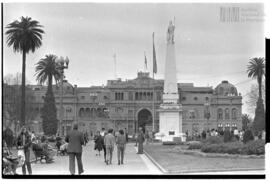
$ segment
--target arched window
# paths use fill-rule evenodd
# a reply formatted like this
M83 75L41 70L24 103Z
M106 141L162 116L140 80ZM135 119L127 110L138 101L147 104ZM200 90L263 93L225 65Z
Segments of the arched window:
M227 107L225 110L225 119L230 119L229 109Z
M96 116L96 109L95 108L91 108L91 112L93 118L94 117Z
M79 113L79 117L83 117L84 113L84 108L80 108Z
M138 100L138 92L136 92L135 95L135 100Z
M223 119L223 110L220 108L219 108L217 113L218 115L218 119Z
M232 111L232 119L237 119L237 112L236 108L233 108Z
M85 117L90 117L90 108L86 108L85 113Z

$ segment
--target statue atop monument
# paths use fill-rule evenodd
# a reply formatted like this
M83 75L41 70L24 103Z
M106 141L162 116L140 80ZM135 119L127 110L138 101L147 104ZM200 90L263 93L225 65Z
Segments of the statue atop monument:
M169 44L171 44L169 43L174 44L174 37L175 23L173 24L171 20L169 23L169 24L167 32L167 43Z

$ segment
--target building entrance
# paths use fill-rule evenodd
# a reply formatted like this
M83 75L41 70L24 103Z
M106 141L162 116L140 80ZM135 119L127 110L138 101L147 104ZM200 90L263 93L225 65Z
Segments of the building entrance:
M145 130L146 126L150 126L152 123L152 115L150 111L146 109L141 109L143 110L139 111L138 116L138 126L137 130L138 132L138 128L141 127L142 127L144 134L145 132Z

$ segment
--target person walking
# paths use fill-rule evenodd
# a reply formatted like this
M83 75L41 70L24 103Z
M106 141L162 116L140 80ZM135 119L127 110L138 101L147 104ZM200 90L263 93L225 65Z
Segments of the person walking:
M76 156L78 167L78 171L79 175L83 173L84 172L83 168L82 159L82 145L84 144L84 140L83 133L79 131L78 130L78 125L74 123L73 130L69 132L66 136L65 140L68 144L67 153L68 151L69 157L69 169L71 174L74 175L75 173L75 158Z
M100 136L100 131L97 131L97 133L94 138L95 146L94 145L94 150L97 150L96 156L99 155L100 157L100 152L103 148L103 140L101 139L103 139L101 135Z
M117 151L118 161L118 165L123 164L124 157L124 153L126 145L126 138L124 134L124 131L123 130L119 130L119 134L116 138Z
M32 143L31 140L31 136L27 131L25 127L23 127L20 134L19 135L17 140L17 144L18 152L21 151L23 151L25 159L25 161L22 167L23 176L24 175L26 175L26 165L29 175L32 175L32 172L30 160L30 148Z
M106 164L106 148L104 140L106 133L105 128L102 128L100 135L101 135L102 139L102 143L104 155L104 161Z
M137 154L143 154L143 144L145 140L144 135L142 128L143 127L139 127L139 131L137 139L138 145L138 150Z
M108 132L109 133L105 136L104 141L104 143L106 147L106 161L105 161L107 165L110 164L112 164L112 159L114 147L115 141L115 137L113 135L113 129L109 129Z

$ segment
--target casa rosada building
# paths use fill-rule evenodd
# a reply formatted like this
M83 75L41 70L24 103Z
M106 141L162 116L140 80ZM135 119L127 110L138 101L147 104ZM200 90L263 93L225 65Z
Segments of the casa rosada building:
M77 87L77 85L73 85L64 80L63 87L63 106L64 110L63 117L61 124L60 134L64 135L67 131L71 130L73 124L78 123L80 131L87 131L91 136L98 130L112 128L117 130L127 128L129 135L133 135L138 131L138 126L142 126L146 129L152 130L153 118L154 113L154 123L155 131L158 132L159 128L159 117L158 113L159 107L162 102L163 88L164 80L151 79L148 72L138 72L136 79L122 81L121 79L113 80L108 80L106 86ZM179 101L182 106L183 132L188 132L189 135L196 132L200 133L204 130L219 129L242 129L241 115L242 111L242 96L237 91L236 87L227 81L223 81L213 89L212 87L196 87L191 83L178 83ZM34 92L34 98L33 102L37 115L31 125L32 129L38 132L42 132L42 122L40 113L43 106L43 101L47 88L46 86L36 85L27 85ZM54 84L53 88L57 110L57 115L59 120L60 100L60 87Z

